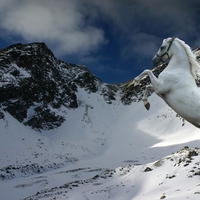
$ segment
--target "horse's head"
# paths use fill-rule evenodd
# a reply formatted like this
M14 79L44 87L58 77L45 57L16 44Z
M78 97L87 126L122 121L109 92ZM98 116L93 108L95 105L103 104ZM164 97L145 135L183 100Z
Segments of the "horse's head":
M168 38L163 40L163 42L158 51L153 58L153 64L156 68L159 64L164 63L165 63L167 59L168 60L169 60L171 56L169 53L170 48L172 44L175 39L175 37L171 38Z

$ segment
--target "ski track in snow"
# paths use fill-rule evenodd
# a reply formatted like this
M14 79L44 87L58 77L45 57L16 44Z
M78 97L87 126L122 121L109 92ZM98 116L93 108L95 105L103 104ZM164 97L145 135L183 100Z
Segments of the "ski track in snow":
M0 119L1 130L0 134L1 138L0 143L0 189L1 199L6 200L15 200L22 199L26 200L43 199L98 200L106 199L123 200L131 200L174 199L178 200L189 199L195 200L200 199L200 157L199 150L193 148L200 147L200 130L181 119L159 98L154 94L148 99L151 104L151 111L146 111L142 102L137 103L133 103L129 106L125 106L117 100L112 104L107 104L99 94L89 94L80 88L78 94L79 104L79 108L74 110L68 110L62 109L58 112L67 113L66 120L61 127L50 131L36 132L28 127L21 124L6 112L5 119Z

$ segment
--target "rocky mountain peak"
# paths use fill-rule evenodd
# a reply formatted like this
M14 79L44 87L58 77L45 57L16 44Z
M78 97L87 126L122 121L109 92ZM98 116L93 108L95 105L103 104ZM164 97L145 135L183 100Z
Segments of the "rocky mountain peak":
M74 109L78 107L78 100L76 94L79 88L83 88L89 93L99 92L103 95L106 102L111 103L115 98L115 91L119 88L116 86L105 85L101 80L94 76L86 67L64 62L56 58L48 47L43 43L32 43L30 44L16 44L4 49L0 50L0 90L1 94L0 101L1 110L7 111L14 117L21 122L37 130L46 129L52 129L61 125L65 119L64 115L56 114L56 110L63 106L69 109ZM1 112L1 116L3 117L3 112Z

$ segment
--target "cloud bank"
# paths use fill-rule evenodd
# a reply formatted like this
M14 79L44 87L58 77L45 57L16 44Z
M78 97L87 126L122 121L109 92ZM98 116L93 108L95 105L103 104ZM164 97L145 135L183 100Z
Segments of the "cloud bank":
M88 17L82 1L70 0L66 1L60 0L42 0L44 1L36 0L32 1L18 0L9 1L1 1L0 6L1 28L7 31L7 33L21 37L26 41L46 41L55 47L56 51L61 53L68 54L74 54L78 53L84 55L98 48L98 46L106 43L106 40L104 36L104 31L100 28L93 25Z

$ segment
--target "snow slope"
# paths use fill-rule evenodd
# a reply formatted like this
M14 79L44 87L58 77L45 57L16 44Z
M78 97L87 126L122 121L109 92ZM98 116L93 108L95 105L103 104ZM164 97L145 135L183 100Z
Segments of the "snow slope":
M153 94L149 99L151 106L150 112L146 110L141 102L125 106L118 100L108 105L98 93L88 93L81 88L77 93L79 101L79 108L68 110L64 107L56 111L63 114L67 113L66 121L59 128L49 131L37 132L15 120L10 114L4 112L5 118L0 120L1 129L0 134L0 189L1 199L6 200L31 199L52 199L93 200L104 199L129 200L133 199L142 200L146 199L150 200L155 199L200 199L200 184L199 179L200 171L200 158L199 149L192 149L199 146L200 130L179 118L160 98Z

